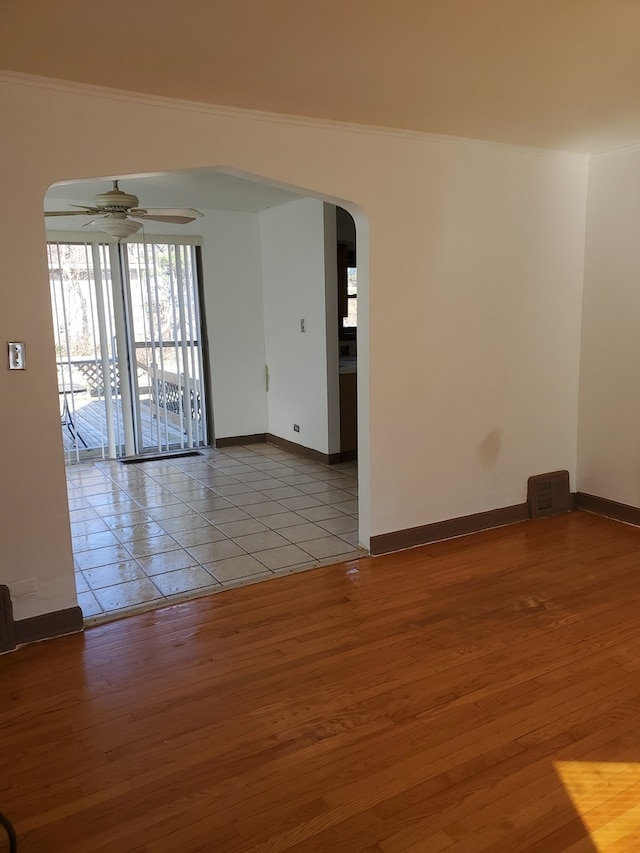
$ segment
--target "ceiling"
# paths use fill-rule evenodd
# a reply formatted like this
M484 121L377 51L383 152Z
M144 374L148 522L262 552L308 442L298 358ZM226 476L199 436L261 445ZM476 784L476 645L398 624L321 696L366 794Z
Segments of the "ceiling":
M636 0L332 0L305 3L298 0L160 0L112 0L106 5L74 0L3 0L0 68L139 92L231 106L557 149L596 152L640 142L640 49L640 3Z
M266 184L240 178L211 169L198 169L189 171L157 174L138 177L122 177L120 188L139 197L141 207L188 207L203 210L218 210L256 212L299 198L298 194L280 189ZM112 189L109 177L102 179L88 180L58 184L49 189L45 197L45 210L67 210L74 203L92 205L96 195ZM62 219L49 220L49 225L58 229L77 227L77 218Z

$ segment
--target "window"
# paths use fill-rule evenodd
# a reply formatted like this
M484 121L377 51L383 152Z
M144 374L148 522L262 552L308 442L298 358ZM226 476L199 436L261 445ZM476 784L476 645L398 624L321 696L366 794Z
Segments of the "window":
M347 267L347 302L346 306L347 310L346 316L342 317L342 325L343 329L357 329L357 268L353 267Z

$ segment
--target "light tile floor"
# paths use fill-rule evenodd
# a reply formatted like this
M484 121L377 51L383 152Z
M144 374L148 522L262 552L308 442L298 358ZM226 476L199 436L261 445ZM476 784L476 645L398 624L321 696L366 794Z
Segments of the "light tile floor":
M67 480L78 598L86 622L93 623L267 578L362 556L365 552L358 549L357 463L352 462L329 466L304 459L269 444L258 444L224 449L203 449L198 456L129 464L101 460L67 467Z

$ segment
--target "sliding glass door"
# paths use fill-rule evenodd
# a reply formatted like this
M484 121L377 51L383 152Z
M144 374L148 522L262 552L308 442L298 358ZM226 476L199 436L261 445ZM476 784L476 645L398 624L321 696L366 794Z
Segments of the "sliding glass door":
M140 452L172 446L171 435L176 428L181 431L180 446L192 447L205 444L205 411L203 407L203 379L200 334L201 323L198 299L195 248L190 245L159 243L125 244L129 300L128 309L132 341L133 387L134 409L137 421L135 426ZM151 429L144 427L150 417Z
M72 461L95 455L109 458L197 447L207 443L207 427L195 245L160 241L152 243L49 242L48 249L52 307L56 345L61 423L66 459Z

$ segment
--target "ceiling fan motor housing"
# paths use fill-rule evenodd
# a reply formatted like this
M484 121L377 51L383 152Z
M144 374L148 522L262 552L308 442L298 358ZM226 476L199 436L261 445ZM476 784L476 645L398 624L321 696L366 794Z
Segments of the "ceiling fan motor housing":
M132 194L126 193L118 189L113 189L95 196L95 207L103 211L125 212L138 207L139 203L138 197Z

